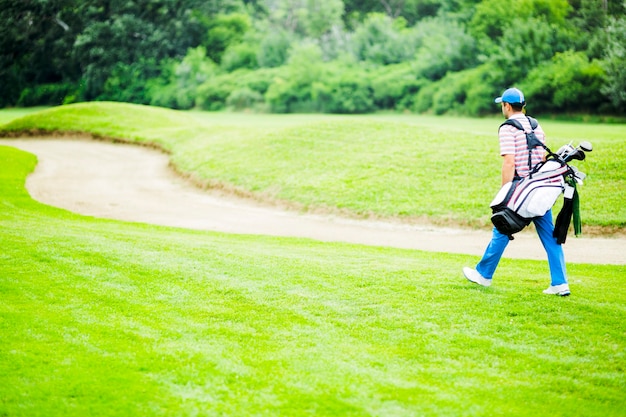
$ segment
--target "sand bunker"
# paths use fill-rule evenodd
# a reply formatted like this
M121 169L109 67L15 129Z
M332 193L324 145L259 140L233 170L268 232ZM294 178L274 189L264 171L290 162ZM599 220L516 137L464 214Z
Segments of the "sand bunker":
M304 214L261 205L252 201L202 190L176 175L168 166L168 156L158 151L144 147L104 142L87 139L24 138L0 140L0 144L16 147L34 154L39 158L36 170L27 180L27 189L34 199L46 204L90 216L194 229L219 231L240 234L256 234L308 238L324 241L342 242L474 255L480 256L490 239L491 231L444 228L342 218L337 216L327 216ZM617 238L585 237L576 238L570 235L563 247L567 262L603 264L626 264L626 239ZM534 231L528 230L518 234L505 253L505 257L544 260L546 255Z

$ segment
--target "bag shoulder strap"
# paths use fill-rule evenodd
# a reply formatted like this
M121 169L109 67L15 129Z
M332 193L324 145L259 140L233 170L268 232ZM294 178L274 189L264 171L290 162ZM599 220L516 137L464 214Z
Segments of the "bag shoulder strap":
M519 121L515 119L508 119L499 126L501 127L505 125L509 125L514 127L518 129L519 130L525 131L525 130ZM527 120L528 119L530 124L533 131L538 127L538 121L535 119L529 116L527 116Z
M545 147L537 138L534 133L534 131L538 126L538 122L536 119L526 115L531 127L531 131L526 132L524 128L518 120L510 118L506 120L500 126L500 128L505 125L509 125L514 127L520 130L525 132L528 152L528 162L529 170L532 170L532 150L537 147Z

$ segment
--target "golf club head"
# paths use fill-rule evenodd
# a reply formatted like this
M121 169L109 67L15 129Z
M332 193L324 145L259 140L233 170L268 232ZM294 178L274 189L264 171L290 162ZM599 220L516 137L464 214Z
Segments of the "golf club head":
M586 155L584 151L579 149L576 149L575 151L567 155L564 159L565 162L568 162L572 160L579 160L583 161L586 157Z
M568 154L574 151L574 149L571 145L567 144L562 146L557 150L556 154L563 158L564 157Z
M587 152L591 152L593 148L592 149L592 144L588 141L583 141L579 144L579 148L583 151Z

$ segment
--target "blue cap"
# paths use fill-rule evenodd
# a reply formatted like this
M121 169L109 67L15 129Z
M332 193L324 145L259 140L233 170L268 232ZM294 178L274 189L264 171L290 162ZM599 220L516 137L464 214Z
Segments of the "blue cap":
M515 88L510 88L505 90L501 97L497 97L495 100L495 103L502 103L500 102L525 104L525 99L523 93L519 89Z

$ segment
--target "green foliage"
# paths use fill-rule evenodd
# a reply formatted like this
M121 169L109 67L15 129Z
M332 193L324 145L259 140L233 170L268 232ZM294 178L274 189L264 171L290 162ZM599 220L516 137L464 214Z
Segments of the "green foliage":
M375 106L379 109L411 109L416 93L425 85L426 81L416 76L416 71L412 63L403 63L401 64L380 67L372 72L369 77L371 81L371 87Z
M521 79L534 68L544 62L548 61L559 52L563 52L569 50L572 45L569 41L571 38L572 33L568 31L564 31L557 26L545 24L539 19L531 19L524 24L517 22L513 25L515 30L518 35L516 38L519 42L511 42L506 44L502 51L502 54L492 61L494 64L506 67L509 75L512 79L509 83Z
M153 60L142 61L128 64L120 63L115 64L107 78L100 94L97 98L99 100L108 101L129 102L141 104L147 104L151 103L151 98L149 94L149 89L146 88L146 83L152 78L156 77L159 73L158 65Z
M254 108L258 108L260 104L264 102L263 96L258 92L253 90L248 87L243 87L232 91L226 100L226 105L231 108L235 110L245 110Z
M189 109L195 107L198 103L198 87L208 79L218 72L217 66L211 59L206 56L206 51L202 46L197 48L189 49L184 59L180 62L172 62L164 63L164 67L162 71L162 76L154 78L144 83L148 86L147 91L149 104L170 107L178 109Z
M341 20L344 10L343 0L326 0L322 2L315 0L306 0L305 26L307 35L314 38L319 38L326 33L331 31L333 27L338 27L342 25L342 20Z
M263 68L259 70L251 71L241 71L237 72L238 86L244 86L263 95L264 95L277 77L280 77L287 72L287 68Z
M336 62L323 63L321 49L316 44L308 44L293 49L286 72L269 87L266 96L266 100L272 111L280 113L308 112L353 113L367 113L375 109L370 82L367 71L357 65L340 64Z
M196 101L197 87L217 72L215 64L206 54L204 48L199 47L194 49L190 49L184 59L177 67L175 72L176 78L176 83L181 99L177 100L179 107L185 109L193 107Z
M419 39L417 51L414 60L417 72L421 76L433 80L438 80L450 72L454 72L475 66L478 61L477 56L478 54L474 39L466 31L463 27L454 21L446 19L441 18L427 19L423 20L415 30L417 39Z
M325 77L324 82L317 82L312 84L312 100L316 103L316 107L325 112L347 114L367 113L372 112L375 108L371 89L367 77L363 70L353 67L348 69L344 68L331 69L331 75Z
M240 43L251 26L250 18L247 15L238 13L224 15L219 15L207 21L207 34L203 44L207 52L207 56L217 63L221 62L222 56L229 46L236 45Z
M211 77L197 88L197 104L200 109L212 111L221 110L226 107L226 101L231 93L237 86L237 78L238 72L234 72L229 74Z
M277 78L267 91L266 99L271 111L277 113L304 113L317 112L320 110L314 101L313 94L313 84L307 84L302 82L302 80L292 80L281 78Z
M626 69L626 36L626 17L622 16L611 20L607 33L607 40L606 51L603 65L606 72L606 80L601 90L610 100L616 110L622 109L626 108ZM626 2L623 7L626 9Z
M292 36L313 38L318 39L333 28L342 26L342 15L344 11L344 6L342 0L329 0L322 2L314 0L302 0L298 1L286 0L278 0L271 2L268 25L270 31L283 31L288 33Z
M327 72L322 60L322 53L320 47L313 43L299 45L291 50L285 78L278 79L269 88L266 95L266 99L272 110L279 113L302 112L318 111L319 110L314 102L312 91L313 84L324 78Z
M374 13L368 15L362 26L358 27L355 32L353 38L355 53L357 57L361 60L383 65L394 64L413 59L415 51L415 40L410 30L407 30L399 20L394 20L385 15Z
M160 65L160 76L147 80L145 86L146 90L146 94L150 99L150 104L155 106L166 107L174 109L178 108L178 87L176 81L176 69L180 62L173 60L163 60Z
M21 93L17 103L18 106L25 107L30 107L40 105L58 105L73 102L76 96L77 90L77 86L72 84L63 84L56 83L52 84L43 84L25 88Z
M480 115L486 115L493 114L494 110L494 97L499 96L502 90L494 86L501 85L498 81L504 78L503 72L493 68L488 63L474 68L460 72L464 75L465 81L463 87L465 91L465 99L462 109L458 112L467 116ZM495 110L500 110L496 105Z
M520 0L509 3L496 0L368 0L364 1L264 0L127 0L123 1L87 0L78 3L72 0L34 1L1 0L0 21L5 22L0 39L0 107L20 103L42 104L60 101L45 92L55 89L62 91L74 85L66 101L115 100L187 108L197 106L195 89L219 72L212 66L192 81L179 66L187 67L188 51L203 47L207 57L218 65L220 72L232 73L244 69L285 68L288 73L271 92L271 108L280 111L355 111L360 108L403 110L410 107L438 113L462 109L478 116L483 111L478 99L490 91L521 84L534 69L552 61L560 52L583 52L591 63L598 59L604 71L584 77L601 77L602 102L593 108L618 115L624 114L623 43L625 4L598 0ZM314 43L321 51L321 61L343 67L352 74L354 61L360 62L366 75L347 87L330 65L333 80L321 78L302 80L293 72L310 70L288 60L291 53ZM475 77L492 85L463 86L464 94L439 93L437 109L426 106L436 94L428 89L420 95L422 80L441 81L448 74L477 68L488 63L497 75ZM212 109L223 108L233 90L223 91L227 86L208 87L202 104ZM389 83L400 64L411 64L417 82L406 79L397 87ZM589 104L581 103L573 112L586 112ZM467 100L459 105L449 100L458 96ZM352 100L339 95L352 92L358 95ZM314 83L316 97L326 100L318 104L312 96ZM560 113L561 105L546 106ZM239 82L227 84L236 89L242 88ZM381 91L384 86L391 89L388 93ZM293 87L293 94L284 90Z
M344 19L350 26L357 26L365 17L368 13L384 13L393 18L401 17L412 25L425 18L436 16L438 12L449 8L449 3L454 3L457 1L423 0L393 0L389 1L371 0L344 0L345 8L346 13Z
M77 61L70 59L76 34L84 24L79 13L75 13L73 9L76 5L74 0L58 0L52 1L34 0L30 1L18 0L0 0L0 79L0 107L16 105L21 99L29 101L40 97L42 101L34 104L43 104L50 101L58 102L56 96L69 85L78 84L81 68ZM52 84L61 84L53 88Z
M438 82L427 82L419 91L416 96L414 102L413 106L413 110L418 113L427 113L431 109L433 102L433 97L437 89Z
M103 21L97 20L88 25L77 37L74 48L74 53L77 60L84 63L83 81L85 86L83 98L87 100L100 99L105 99L114 94L127 94L122 92L114 93L106 91L107 80L116 67L118 74L113 76L119 80L112 80L110 84L123 87L126 83L121 73L126 69L131 68L139 63L148 63L150 67L143 69L135 69L131 71L135 76L152 72L152 67L162 60L181 52L175 42L175 36L171 31L176 30L171 21L161 22L167 17L163 16L156 20L146 21L142 13L131 13L135 8L127 9L128 5L120 6L119 14L113 14L104 17ZM146 82L147 78L141 78L134 83Z
M286 31L276 30L267 33L261 41L257 57L258 64L262 67L279 67L286 63L288 58L288 53L291 43L289 35Z
M541 22L547 24L563 25L571 7L566 0L520 0L508 3L496 0L485 0L478 3L469 25L469 31L475 38L483 40L490 39L499 44L501 39L506 37L507 42L519 35L513 26L514 22L525 22L533 18L542 17Z
M232 72L238 69L255 69L259 67L257 60L259 46L249 43L240 43L238 44L229 46L224 53L222 57L220 67L227 72Z
M600 65L597 61L589 62L587 56L582 52L566 52L556 54L551 61L539 65L530 72L521 87L527 96L533 98L529 102L535 112L544 113L551 112L555 113L568 112L573 112L581 109L587 113L594 113L601 112L604 99L600 91L604 77L604 72Z
M234 72L216 75L208 80L198 87L197 92L197 106L206 110L220 110L225 108L228 104L229 97L236 91L235 97L238 95L246 95L259 105L254 106L255 109L265 109L258 100L259 96L264 98L266 93L270 86L283 76L287 72L282 68L267 68L254 71L241 69Z
M484 64L478 67L458 72L450 73L440 80L430 84L420 91L415 101L415 110L419 112L430 110L435 114L481 115L493 113L493 100L500 91L492 86L498 85L498 79L503 77L502 73L488 64Z

